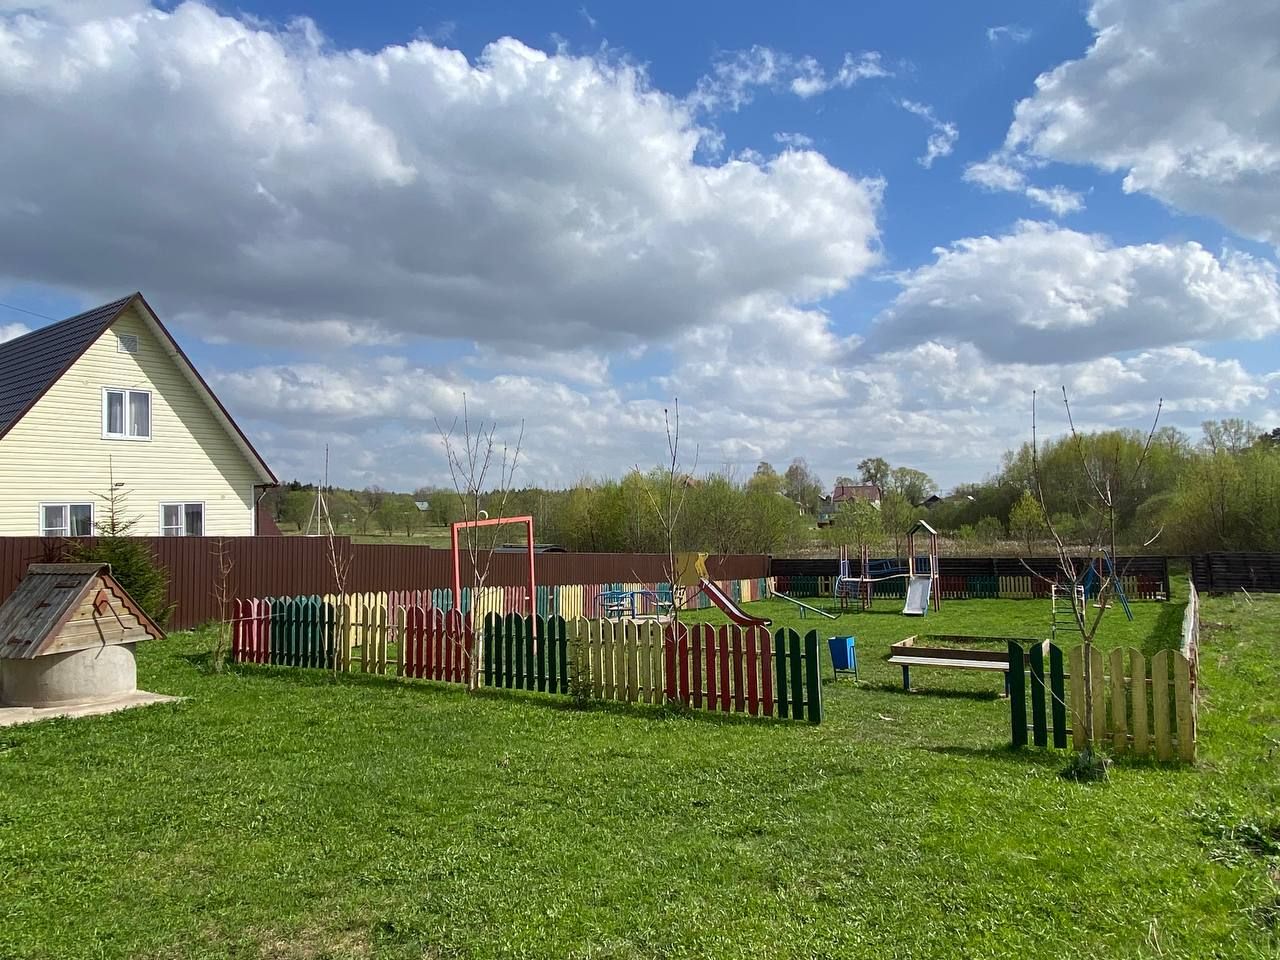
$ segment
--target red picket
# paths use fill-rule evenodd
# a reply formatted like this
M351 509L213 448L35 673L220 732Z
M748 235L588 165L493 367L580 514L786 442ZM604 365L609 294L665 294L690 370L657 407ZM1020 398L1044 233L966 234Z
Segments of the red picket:
M734 710L739 713L744 712L744 708L743 647L742 628L734 627L732 631L732 657L734 676Z
M401 637L402 649L402 672L404 676L418 678L422 677L422 628L420 612L417 608L396 607L395 609L403 614L404 629Z
M665 698L669 701L674 701L677 697L676 646L677 648L674 626L668 625L664 631L663 647L664 663L664 682L663 689Z
M745 631L748 709L752 716L758 716L760 704L758 682L758 670L757 647L759 635L761 628L752 626Z
M462 672L457 645L462 642L463 625L464 621L462 615L459 611L450 611L446 614L436 609L435 613L440 631L446 639L447 652L446 667L443 679L449 682L461 682Z
M414 607L414 618L417 625L416 637L418 656L418 674L419 678L435 679L438 671L437 640L432 615L430 611Z
M691 650L690 649L692 705L696 708L701 708L703 704L702 675L701 663L702 637L702 625L695 625L689 633Z
M428 679L437 680L444 679L445 660L442 640L443 628L443 620L438 611L423 606L421 610L424 637L423 646L425 653L425 675Z
M472 668L472 663L476 653L475 637L472 620L468 617L464 619L459 613L459 619L461 626L462 645L461 650L463 655L457 672L458 682L467 682L468 673Z
M233 622L231 652L233 662L241 662L244 648L247 623L245 619L244 605L240 599L234 599L232 607Z
M429 680L442 680L444 673L444 663L443 650L444 631L440 629L440 618L435 615L435 611L424 611L420 610L426 641L422 645L426 650L426 675Z
M681 627L678 637L677 655L679 674L678 682L679 686L679 697L682 702L687 705L691 704L690 687L689 656L689 642L686 628Z
M730 709L730 693L729 678L730 674L729 653L729 627L721 626L719 633L719 666L720 678L719 682L721 710L727 713Z
M764 716L773 716L775 708L773 682L773 661L772 638L767 629L757 628L759 632L760 648L761 699Z
M718 697L716 686L717 674L715 660L716 639L714 629L709 625L705 625L704 649L705 655L705 674L707 705L707 710L715 710Z

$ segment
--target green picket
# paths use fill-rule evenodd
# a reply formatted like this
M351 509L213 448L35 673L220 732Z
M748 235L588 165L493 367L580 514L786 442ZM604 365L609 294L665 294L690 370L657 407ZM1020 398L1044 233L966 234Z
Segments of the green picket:
M1027 742L1027 714L1025 696L1025 679L1023 667L1023 648L1011 639L1008 643L1009 673L1009 692L1012 746L1016 748L1025 746Z
M304 631L304 665L315 669L320 666L318 652L319 626L319 597L312 596L305 598L303 609Z
M569 678L569 663L567 625L563 617L557 616L555 620L557 627L557 662L559 681L559 692L568 693L570 689Z
M504 660L505 666L502 686L506 689L518 689L518 666L522 665L523 656L522 645L523 632L521 622L517 616L509 614L504 617L503 630Z
M781 719L786 719L788 715L789 700L787 688L787 679L788 673L786 665L788 630L779 628L774 635L775 645L774 670L775 678L775 695L777 707L777 716Z
M534 621L536 628L534 634L536 641L536 688L538 692L547 692L548 639L547 632L547 620L539 615Z
M1053 741L1056 748L1064 749L1067 745L1067 722L1066 699L1063 657L1061 649L1053 644L1049 645L1050 662L1050 684L1051 710L1053 729Z
M484 620L484 685L491 687L496 685L495 681L498 661L497 654L498 648L498 637L501 621L497 614L489 613Z
M288 627L287 632L288 646L287 666L302 667L300 647L300 629L299 625L300 615L299 603L296 598L289 602L287 615Z
M1033 739L1035 746L1043 747L1047 745L1047 726L1046 722L1043 650L1043 644L1035 643L1029 649L1031 684L1030 683L1031 696Z
M534 691L538 689L537 682L538 669L537 656L538 645L537 641L541 634L535 632L539 618L527 617L522 619L522 625L524 633L525 671L523 689Z
M562 639L565 633L565 626L563 618L558 615L548 616L546 622L547 632L544 639L547 649L547 690L551 693L559 693L564 692L559 682L560 666L562 655Z
M808 719L811 723L817 724L821 722L823 716L822 703L818 635L817 631L811 630L806 635L804 639L805 653L805 667L807 683Z
M794 631L790 631L791 688L792 692L792 719L804 719L804 690L803 665L801 661L802 652L801 637Z

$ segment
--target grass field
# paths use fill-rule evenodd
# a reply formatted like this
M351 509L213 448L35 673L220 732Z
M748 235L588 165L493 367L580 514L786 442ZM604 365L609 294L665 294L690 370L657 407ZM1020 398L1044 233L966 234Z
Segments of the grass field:
M270 668L207 670L208 634L178 634L141 651L141 685L188 700L118 715L0 730L0 957L663 957L1276 957L1280 893L1269 873L1280 867L1280 598L1205 601L1201 762L1193 769L1121 762L1107 784L1083 785L1059 779L1063 754L1009 752L999 676L919 670L912 695L900 692L898 670L882 661L889 642L918 631L1043 636L1048 604L1031 601L956 601L922 623L887 612L800 622L782 601L756 605L788 625L858 634L864 682L828 682L823 725L731 720L653 708L573 708L553 698L500 693L473 695L438 685ZM1112 610L1102 640L1154 649L1173 643L1181 607L1139 603L1134 625Z

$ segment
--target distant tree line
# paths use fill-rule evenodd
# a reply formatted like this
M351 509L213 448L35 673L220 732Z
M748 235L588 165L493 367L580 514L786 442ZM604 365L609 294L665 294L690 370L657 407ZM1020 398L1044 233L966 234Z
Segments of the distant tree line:
M982 481L958 485L948 496L936 498L937 484L924 472L873 457L859 462L856 476L837 475L833 484L875 484L881 494L878 507L859 497L831 504L830 490L800 457L780 472L764 461L746 478L728 469L683 477L687 495L676 534L678 548L719 553L775 553L848 544L856 554L864 543L876 553L902 556L906 531L921 517L955 543L979 551L1038 553L1047 532L1044 510L1034 492L1031 445L1026 443L1004 454L1000 470ZM1280 551L1280 427L1266 433L1243 419L1204 422L1199 439L1168 426L1153 434L1143 468L1133 486L1117 493L1119 540L1127 551L1190 553L1212 550ZM583 478L567 489L526 488L509 491L505 514L534 516L538 540L576 551L657 552L665 549L647 489L665 479L661 467L647 472L632 470L620 478ZM1042 442L1038 460L1046 507L1057 531L1067 539L1087 540L1092 519L1081 457L1107 464L1110 475L1124 474L1144 456L1145 433L1114 429ZM339 532L412 538L461 518L461 502L455 490L428 486L410 493L393 493L374 486L361 490L328 490L328 508ZM268 504L281 524L304 531L315 505L315 487L294 481L268 494ZM818 530L818 515L830 512L831 526Z

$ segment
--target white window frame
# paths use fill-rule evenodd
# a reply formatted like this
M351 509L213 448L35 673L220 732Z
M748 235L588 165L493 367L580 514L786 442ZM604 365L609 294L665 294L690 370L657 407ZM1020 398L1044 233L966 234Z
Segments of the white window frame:
M154 433L154 424L155 412L152 390L128 387L103 386L102 391L102 401L101 416L102 438L108 440L143 442L150 442ZM131 394L143 394L147 395L148 415L148 433L144 436L135 436L128 433L131 422ZM108 396L112 393L121 393L124 398L122 414L124 433L109 433Z
M93 536L95 531L95 513L94 504L90 501L49 501L38 503L37 528L41 537L56 537ZM90 513L90 529L88 534L80 535L71 534L71 518L70 509L75 506L88 506ZM66 511L66 533L48 533L45 524L45 510L49 507L63 507Z
M197 536L205 536L207 532L207 516L206 501L166 501L160 503L158 509L158 528L160 537L173 536L179 537L196 536L186 532L186 507L199 505L201 513L201 533ZM182 509L183 523L182 532L175 534L167 534L164 519L164 512L166 507L178 507Z

